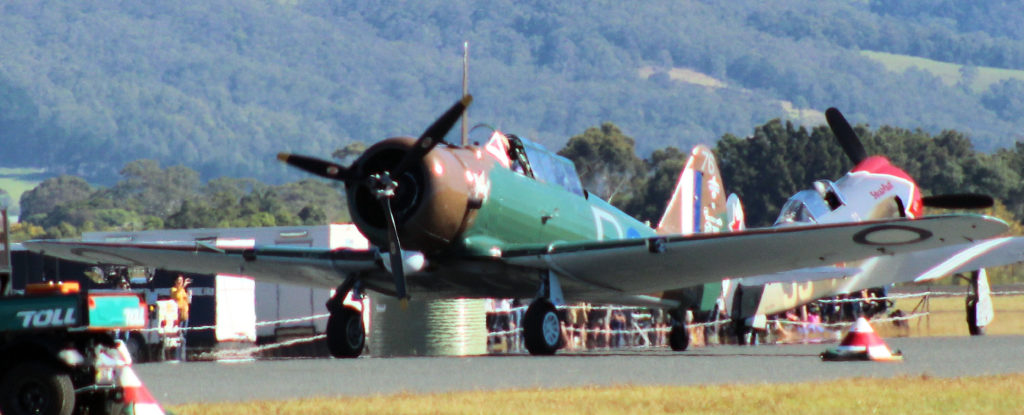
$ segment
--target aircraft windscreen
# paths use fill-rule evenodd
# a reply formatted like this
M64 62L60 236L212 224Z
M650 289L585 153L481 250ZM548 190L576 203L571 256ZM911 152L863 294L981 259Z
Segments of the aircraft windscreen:
M808 224L815 223L816 219L830 211L828 204L823 200L820 193L814 190L803 190L791 197L783 207L778 218L774 225L800 224Z
M582 186L573 163L566 158L550 152L540 145L519 136L534 174L535 179L542 182L559 185L568 191L583 196Z

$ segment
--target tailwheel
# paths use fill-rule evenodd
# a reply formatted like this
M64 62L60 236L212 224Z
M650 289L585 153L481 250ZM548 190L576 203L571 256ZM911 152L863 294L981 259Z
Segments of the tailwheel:
M669 336L669 345L673 351L686 351L690 343L690 336L685 322L677 321L674 319Z
M361 311L349 306L345 306L331 312L327 325L327 343L329 351L334 358L352 358L357 357L361 354L365 344L365 332Z
M537 299L532 302L524 315L523 325L525 345L531 355L552 355L561 347L561 330L560 321L556 309L552 303L545 299Z

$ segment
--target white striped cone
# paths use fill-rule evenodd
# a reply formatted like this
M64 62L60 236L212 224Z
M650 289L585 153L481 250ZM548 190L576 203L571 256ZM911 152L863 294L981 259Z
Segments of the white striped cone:
M885 361L900 360L901 356L893 354L885 342L875 332L866 318L860 316L837 348L830 351L829 355L834 356L832 360L845 360L844 357L865 356L868 360Z
M135 373L131 366L125 366L120 369L119 380L123 391L125 408L132 408L132 413L136 415L164 415L165 413L162 408Z

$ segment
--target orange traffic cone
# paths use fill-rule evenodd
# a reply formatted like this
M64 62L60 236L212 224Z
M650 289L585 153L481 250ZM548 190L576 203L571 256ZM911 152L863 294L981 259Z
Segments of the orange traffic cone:
M882 339L875 332L865 317L860 317L855 323L837 348L827 350L819 356L825 361L843 361L860 360L883 361L902 361L902 354L897 350L894 354Z
M117 374L119 383L123 391L123 405L127 413L138 415L164 415L165 412L135 373L131 366L131 357L124 344L120 343L117 348L121 361L126 363L117 367ZM130 407L131 411L127 411Z

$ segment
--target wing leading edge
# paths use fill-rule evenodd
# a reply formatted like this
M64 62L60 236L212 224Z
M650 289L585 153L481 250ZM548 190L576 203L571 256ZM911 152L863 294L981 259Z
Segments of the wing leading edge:
M531 251L506 252L505 257L508 262L523 266L552 269L567 278L627 294L634 294L687 287L731 278L824 266L878 256L890 256L983 240L1004 233L1008 228L1005 222L995 218L979 215L944 215L911 220L895 220L808 226L756 229L743 232L709 234L588 243L552 244L545 252ZM823 273L820 278L836 277L834 273Z
M442 266L430 272L430 278L440 281L447 280L455 287L442 293L451 296L508 296L512 292L522 293L522 284L534 284L525 280L524 270L553 270L563 278L566 297L587 300L589 297L609 301L609 294L625 298L635 295L686 287L724 279L812 267L826 266L880 255L895 255L953 245L960 245L1004 233L1008 228L1001 220L979 215L950 215L929 218L799 227L767 228L732 233L655 237L655 238L554 244L542 249L507 250L501 258L465 258L452 264L486 261L499 266L492 271L472 274L473 284L466 283L467 273ZM247 249L211 249L198 244L117 244L116 242L25 241L26 248L49 255L89 263L139 265L194 273L224 273L246 275L265 282L299 284L334 289L350 273L364 273L380 279L386 276L373 250L335 250L268 246ZM519 291L496 288L508 284L520 284Z
M347 274L381 269L373 251L342 249L336 250L275 246L269 246L240 249L216 249L196 243L150 243L124 244L93 242L37 240L23 243L26 248L48 255L75 261L98 264L138 265L191 273L245 275L264 282L294 284L327 288L335 288Z

